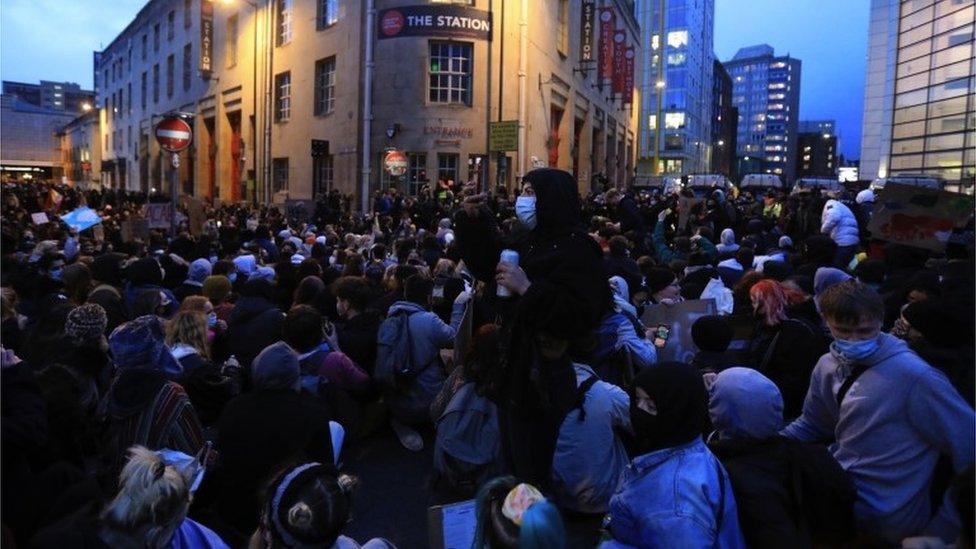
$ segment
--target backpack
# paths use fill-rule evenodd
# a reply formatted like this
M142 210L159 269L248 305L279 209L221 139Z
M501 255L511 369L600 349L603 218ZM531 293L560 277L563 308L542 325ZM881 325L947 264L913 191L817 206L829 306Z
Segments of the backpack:
M377 354L374 373L374 377L380 384L388 386L400 386L408 384L430 365L423 365L419 368L413 364L412 349L412 343L409 324L409 319L415 312L398 311L383 321L380 325L377 336Z
M474 382L468 382L462 386L452 398L436 423L436 436L433 456L435 474L452 489L461 493L473 496L480 485L502 472L502 465L497 408L487 397L477 394Z

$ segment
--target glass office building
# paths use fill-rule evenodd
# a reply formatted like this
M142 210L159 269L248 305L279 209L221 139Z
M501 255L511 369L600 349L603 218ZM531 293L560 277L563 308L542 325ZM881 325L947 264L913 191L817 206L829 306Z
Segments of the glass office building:
M643 52L643 69L640 84L641 112L640 119L638 172L646 174L664 173L673 174L708 173L711 150L712 73L715 56L713 52L714 0L638 0L637 9Z
M912 173L940 176L952 184L961 183L971 191L976 168L974 133L976 129L976 107L973 96L976 67L974 60L974 0L872 0L871 23L861 158L861 172L865 178Z
M731 61L723 63L733 82L733 105L739 109L737 139L738 173L743 175L753 173L766 173L778 175L786 184L792 182L796 173L800 83L801 79L801 61L789 56L776 56L771 46L763 44L740 49Z

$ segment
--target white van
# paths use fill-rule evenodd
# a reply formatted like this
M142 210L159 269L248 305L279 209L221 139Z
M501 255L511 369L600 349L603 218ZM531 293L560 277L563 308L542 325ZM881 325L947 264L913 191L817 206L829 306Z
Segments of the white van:
M941 189L945 188L945 180L936 176L915 174L902 174L889 177L875 179L868 187L873 191L878 191L884 188L887 183L891 183L915 186L924 188Z
M757 174L748 174L743 177L739 187L741 189L755 188L762 189L767 189L771 188L778 189L783 189L783 184L781 180L777 175L771 174L755 173Z

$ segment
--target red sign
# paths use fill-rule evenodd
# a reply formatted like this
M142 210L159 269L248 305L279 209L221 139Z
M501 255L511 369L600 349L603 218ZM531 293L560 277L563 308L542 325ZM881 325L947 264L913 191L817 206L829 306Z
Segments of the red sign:
M167 117L157 124L155 130L155 137L161 148L169 152L179 152L187 148L192 141L192 129L188 123L182 119L177 117Z
M380 28L383 35L391 37L399 34L405 25L404 17L401 12L394 9L383 14L380 23Z
M624 91L623 100L623 104L632 104L633 100L633 96L635 69L635 65L636 51L634 46L630 46L626 48L625 55L625 72L624 83L625 87Z
M388 152L384 159L384 167L391 176L396 177L404 176L409 166L409 162L407 156L401 151L395 150Z
M613 56L612 93L624 93L624 74L626 65L625 52L627 48L626 43L626 31L618 29L614 32Z
M614 32L615 14L612 7L600 8L600 34L599 65L599 79L608 78L612 77L613 71L613 38Z

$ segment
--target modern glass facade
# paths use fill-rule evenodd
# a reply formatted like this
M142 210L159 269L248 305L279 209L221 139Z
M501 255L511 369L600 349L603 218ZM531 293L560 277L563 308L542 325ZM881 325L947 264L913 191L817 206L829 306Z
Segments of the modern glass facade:
M975 168L973 135L976 128L976 106L974 102L974 60L973 56L974 0L910 0L901 2L900 13L889 174L922 173L940 176L951 182L974 179Z
M870 178L909 173L940 176L953 185L961 182L971 190L976 168L974 133L976 126L976 101L973 97L976 68L974 57L974 0L872 0L871 23L861 160L861 173Z
M644 51L642 77L639 83L641 103L639 138L639 173L702 174L708 171L711 149L712 70L715 58L713 52L714 0L640 0L637 4L638 21L641 31L641 43ZM663 30L661 23L662 6L664 15ZM656 157L659 166L653 166Z
M739 111L737 134L737 155L739 159L739 173L743 175L751 173L768 173L778 175L785 182L792 182L796 170L801 64L800 60L787 56L775 57L773 48L764 44L740 49L732 60L723 64L733 80L733 104Z

